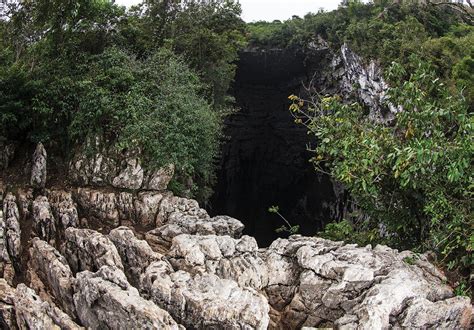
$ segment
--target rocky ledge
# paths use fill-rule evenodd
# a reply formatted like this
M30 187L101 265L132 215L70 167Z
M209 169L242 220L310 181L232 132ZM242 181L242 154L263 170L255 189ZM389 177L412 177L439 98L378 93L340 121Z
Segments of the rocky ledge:
M160 190L124 190L103 186L78 187L65 190L45 186L45 152L37 149L31 189L6 189L0 220L0 322L2 328L37 329L50 328L73 329L204 328L247 329L319 327L378 329L392 327L425 328L469 328L473 309L469 298L455 296L443 273L428 261L427 257L407 251L400 252L384 246L364 247L312 237L293 236L275 241L266 249L259 248L254 238L242 234L243 226L240 221L226 216L210 217L194 200L176 197L162 183L169 180L169 171L154 174ZM133 173L129 175L125 171L117 175L135 188Z

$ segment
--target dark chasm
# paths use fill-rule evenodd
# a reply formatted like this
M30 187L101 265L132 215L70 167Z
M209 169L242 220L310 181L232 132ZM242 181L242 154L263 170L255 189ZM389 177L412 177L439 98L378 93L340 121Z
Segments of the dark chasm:
M312 235L323 229L326 223L340 219L343 212L345 195L330 179L327 175L317 172L309 161L312 155L307 148L310 143L315 144L315 138L308 135L306 127L296 124L288 109L289 103L288 96L301 90L303 85L319 66L314 60L310 63L304 54L290 50L248 50L241 53L238 65L233 91L239 111L226 118L225 138L222 147L215 188L207 210L213 215L227 214L240 220L245 224L244 234L254 236L261 247L269 246L275 238L289 236L276 230L286 223L276 214L269 212L269 207L278 206L280 213L289 221L292 226L299 225L299 234Z

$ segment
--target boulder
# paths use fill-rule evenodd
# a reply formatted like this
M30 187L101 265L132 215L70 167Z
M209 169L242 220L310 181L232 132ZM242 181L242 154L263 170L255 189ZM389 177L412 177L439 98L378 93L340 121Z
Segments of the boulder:
M54 243L56 237L56 233L55 220L53 216L51 208L49 203L47 197L43 196L38 196L33 203L33 230L37 237L50 243Z
M389 328L403 323L403 318L400 314L405 310L410 310L415 298L427 299L433 302L440 302L453 297L452 289L446 285L446 278L428 262L424 256L416 256L408 252L399 252L383 246L371 247L361 247L315 238L292 236L289 240L278 239L266 251L265 256L268 272L269 284L265 289L270 303L275 311L273 322L288 327L318 327L329 326L371 329ZM469 309L469 304L453 307L452 315L462 315L456 311ZM414 264L407 262L407 258L416 260Z
M16 323L19 329L25 329L84 329L78 325L66 314L53 304L41 300L41 298L36 295L34 291L23 284L19 284L15 290L14 303L14 307L16 315Z
M88 229L78 229L70 227L65 232L65 242L62 248L63 254L66 258L71 269L75 273L87 270L95 272L103 266L114 266L122 270L123 270L123 266L117 250L115 246L109 238L102 234L96 231Z
M100 329L104 328L113 329L184 329L173 320L169 313L160 308L153 303L141 297L136 288L130 286L123 272L115 266L104 266L95 273L85 271L78 274L75 284L74 302L76 307L79 318L84 325L92 329Z
M32 246L30 249L30 254L29 271L37 273L35 274L48 289L49 293L54 297L63 310L71 316L75 317L75 308L72 300L74 277L66 260L57 250L46 242L39 239L38 237L32 240Z
M3 214L5 226L5 230L6 248L12 262L16 270L19 271L20 265L20 260L22 247L21 246L21 233L19 221L20 219L19 210L16 202L16 198L12 193L8 193L4 199L3 208Z
M146 228L154 228L157 215L160 203L165 196L164 194L155 192L140 192L137 199L134 200L135 211L136 217L136 223Z
M79 222L77 207L74 201L73 202L72 194L69 192L59 190L55 190L48 193L48 200L50 203L54 216L57 221L56 225L63 233L65 229L71 227L77 227Z
M4 278L0 278L0 327L3 329L14 329L18 328L16 324L16 319L14 303L15 298L16 294L16 290L8 284Z
M143 189L149 190L164 191L167 189L169 183L173 177L175 169L175 167L172 163L168 165L164 166L155 171L149 173L148 177L145 182Z
M234 280L242 287L251 287L255 289L261 289L268 285L267 270L265 261L261 257L259 252L257 243L254 238L248 236L244 236L240 239L235 239L228 236L222 236L210 235L204 236L183 234L176 237L172 240L172 246L168 254L169 260L175 269L184 270L194 274L215 274L221 278Z
M175 196L171 195L167 195L162 201L159 207L159 210L156 219L156 227L162 226L167 223L172 215L179 216L192 216L196 217L200 219L210 218L206 211L199 206L198 202L194 200Z
M241 236L244 226L241 222L233 218L225 216L219 216L212 218L206 218L197 216L183 215L178 212L174 212L167 218L168 220L166 224L146 233L145 237L149 244L155 249L160 250L169 248L173 238L181 234L200 235L215 235L222 236L227 235L233 238L237 238Z
M43 189L46 185L47 173L47 154L45 148L41 142L37 144L33 157L30 184L35 188L39 189Z
M12 284L15 273L12 261L8 252L8 245L7 230L3 215L3 211L4 210L0 209L0 277L1 277L7 280L9 284Z
M118 227L120 223L119 211L117 207L117 197L115 193L111 192L107 192L99 190L87 188L78 188L75 194L75 199L82 210L88 215L89 221L93 223L96 222L96 227L100 228L103 226Z
M146 242L142 240L138 240L135 236L132 230L126 227L120 227L113 230L108 235L110 239L116 247L123 263L127 277L132 285L136 287L140 287L139 280L141 274L145 272L145 270L152 262L162 260L164 255L154 252Z
M168 266L162 261L151 263L142 277L143 291L147 293L152 301L169 312L173 318L186 327L199 329L214 328L237 329L266 329L269 322L269 307L266 298L253 289L239 287L236 282L223 279L211 274L197 275L193 276L187 272L181 271L169 273Z
M139 189L142 185L144 177L144 172L142 168L138 159L135 158L133 159L124 160L125 166L120 172L112 181L112 185L117 188L121 188L126 189L135 190Z

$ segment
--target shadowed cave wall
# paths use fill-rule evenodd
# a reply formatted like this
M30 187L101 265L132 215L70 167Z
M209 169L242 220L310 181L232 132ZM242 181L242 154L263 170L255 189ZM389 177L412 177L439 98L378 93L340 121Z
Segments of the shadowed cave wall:
M226 214L242 220L246 227L246 234L256 237L260 246L267 246L275 239L286 235L274 231L285 223L277 216L268 212L268 208L273 205L278 205L282 214L294 225L300 225L300 234L311 235L322 229L324 224L335 219L341 213L339 209L341 194L327 176L316 172L308 161L311 155L306 149L307 144L314 141L308 136L304 127L295 124L288 110L288 96L299 91L303 82L308 80L308 73L315 69L307 67L304 55L290 51L273 50L269 51L247 51L241 54L233 90L240 111L227 118L225 134L227 138L223 145L214 196L210 200L209 212L214 215Z

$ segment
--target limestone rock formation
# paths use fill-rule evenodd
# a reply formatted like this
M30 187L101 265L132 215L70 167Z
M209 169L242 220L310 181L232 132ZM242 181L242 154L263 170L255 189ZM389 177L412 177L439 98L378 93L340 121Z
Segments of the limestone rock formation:
M137 223L147 228L154 228L155 226L156 219L161 200L163 199L165 195L161 193L153 192L142 192L138 194L138 198L134 200L135 212L137 218L136 223Z
M47 302L42 301L40 297L36 295L34 291L23 284L19 284L15 290L11 288L6 290L14 290L14 298L13 300L16 317L16 324L18 328L23 329L76 329L83 329L78 325L66 314L56 306ZM4 293L0 292L0 296Z
M31 174L30 184L35 188L41 189L45 187L46 183L47 173L47 154L45 149L42 143L38 143L35 150L33 156Z
M120 152L113 147L107 147L108 143L100 138L96 138L92 141L87 141L85 146L76 150L72 159L69 165L69 175L72 182L81 186L88 185L98 187L112 186L116 188L136 191L141 189L145 190L162 191L166 190L174 174L175 167L172 163L157 169L146 169L141 166L142 156L140 150L129 150L125 152ZM85 150L95 150L93 156Z
M0 277L4 278L10 285L13 280L15 273L12 261L9 254L8 249L8 244L7 229L4 217L3 211L4 210L0 209Z
M9 256L16 270L19 270L20 257L21 253L21 233L19 221L20 219L19 210L16 202L16 198L12 193L8 193L4 200L3 209L3 214L5 227L5 236L6 248Z
M72 300L74 277L66 260L57 250L46 242L39 239L40 238L34 238L30 250L30 256L29 271L35 272L37 276L49 290L52 295L65 312L74 317L75 315L75 308Z
M78 313L79 318L84 325L92 329L99 329L103 328L118 329L184 329L175 322L168 313L151 302L141 297L136 288L130 286L121 270L113 266L104 266L95 273L87 271L78 274L75 284L74 302Z
M148 177L143 187L144 189L151 190L163 191L167 189L169 183L173 177L175 169L175 167L173 164L169 164L153 172L149 173Z
M117 188L123 188L128 189L135 190L139 189L142 185L144 176L144 171L140 164L138 159L130 159L125 161L125 167L112 181L112 185Z
M119 212L117 208L117 203L116 194L112 192L104 192L104 191L86 188L79 188L76 193L77 204L84 210L90 222L97 221L102 224L114 227L119 226L120 223Z
M14 301L16 294L16 290L10 286L4 278L0 278L0 327L3 329L12 329L16 328L16 317L15 312Z
M123 266L116 247L109 238L96 231L88 229L78 229L70 227L65 232L65 242L63 248L63 254L66 258L73 273L75 273L87 270L92 271L96 271L103 266L114 266L123 270Z
M386 328L403 323L400 313L411 309L414 298L424 298L434 302L443 301L454 296L452 290L446 283L446 278L437 270L429 264L423 256L417 257L409 252L400 253L384 246L370 247L359 247L321 239L294 236L287 240L276 240L265 253L268 270L269 284L266 290L271 305L279 314L278 322L290 327L336 325L342 327L361 327L369 329ZM471 306L465 301L461 308L456 307L457 315L470 314ZM406 258L413 258L417 261L412 265L406 262Z
M171 246L172 239L177 236L182 234L201 235L228 235L235 238L240 237L244 227L241 222L233 218L225 216L219 216L212 218L200 218L197 216L184 216L179 213L175 213L168 218L168 222L164 225L148 232L145 235L146 239L152 247L158 250L163 247L167 248Z
M126 227L120 227L111 231L108 236L117 248L119 255L125 263L125 272L131 284L136 287L140 287L139 279L141 275L150 264L155 261L159 261L163 259L163 255L160 254L153 251L146 241L138 240L130 229Z
M58 190L54 191L50 191L48 194L48 200L50 204L54 216L57 221L57 227L62 231L70 227L77 227L79 221L77 208L75 202L73 201L72 194L69 192Z
M206 273L216 274L221 278L234 280L242 287L251 287L256 289L260 289L267 286L268 282L268 274L267 267L258 250L257 244L254 238L248 236L244 236L240 239L235 239L228 236L223 236L209 235L205 236L184 234L178 236L173 239L171 248L168 254L170 262L175 268L193 273L205 274Z
M382 74L382 69L372 60L368 66L364 65L361 58L356 54L345 44L341 48L340 55L335 55L332 64L333 71L336 79L340 81L340 89L342 95L350 95L355 92L359 100L370 110L369 117L372 121L384 123L394 119L394 115L401 110L397 107L388 101L388 92L389 86L385 81ZM344 70L337 70L342 66ZM337 74L338 72L342 74L339 77Z
M225 216L210 217L194 200L176 197L166 191L119 191L102 188L79 188L71 192L64 190L41 190L49 197L38 195L38 190L6 194L0 216L0 326L13 329L46 328L78 329L82 326L93 329L106 328L211 328L246 329L326 327L373 329L397 328L469 328L472 317L472 307L469 299L455 296L444 275L422 255L397 251L383 246L365 247L313 237L293 236L287 239L277 239L268 248L260 249L253 237L241 235L245 226L236 219ZM28 230L21 236L20 223L26 231L30 222L37 237L30 240ZM86 217L88 229L80 228L83 224L78 217ZM28 248L29 254L21 253L21 245ZM119 226L122 222L134 227ZM15 290L12 285L20 282ZM144 232L155 225L155 229Z
M269 308L265 297L253 289L239 287L235 281L225 280L211 274L197 275L193 276L187 272L181 271L169 274L162 262L155 262L148 267L142 279L143 289L156 304L169 311L176 320L187 327L204 329L217 327L222 328L237 329L241 328L248 329L266 329L269 322Z
M56 231L55 220L53 216L49 202L47 197L39 195L34 201L33 204L33 230L37 237L48 242L54 242L56 235Z

